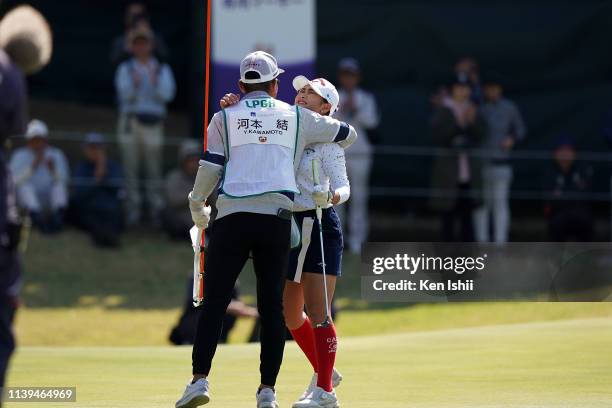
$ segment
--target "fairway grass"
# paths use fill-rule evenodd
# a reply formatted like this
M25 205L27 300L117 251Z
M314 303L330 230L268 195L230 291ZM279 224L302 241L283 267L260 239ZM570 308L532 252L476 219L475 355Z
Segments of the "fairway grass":
M369 309L351 309L341 310L336 320L339 335L344 337L438 330L456 328L595 317L612 317L612 302L590 303L557 303L520 302L511 303L486 303L419 304L410 307L406 305L377 309L377 305L369 305ZM24 346L156 346L168 344L168 334L180 315L180 309L108 309L100 307L77 307L73 308L23 308L17 313L16 328L18 343ZM244 343L248 338L253 326L253 320L240 318L235 329L231 332L230 343Z
M337 364L346 379L337 391L343 408L477 408L486 407L533 408L608 408L612 406L612 318L596 318L452 329L424 332L341 338ZM21 347L13 359L8 386L77 386L77 403L42 404L51 407L115 408L128 407L168 408L179 397L190 374L190 347ZM258 383L258 345L237 344L219 347L211 375L212 401L207 407L232 408L254 408L254 393ZM287 408L303 390L310 378L309 367L294 343L288 343L277 387L281 408ZM7 407L21 408L38 407L41 403L8 403Z

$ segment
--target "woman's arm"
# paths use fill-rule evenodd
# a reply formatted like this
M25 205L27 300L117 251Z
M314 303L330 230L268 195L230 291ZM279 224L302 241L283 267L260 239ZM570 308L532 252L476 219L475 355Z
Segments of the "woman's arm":
M346 167L346 163L344 149L334 143L323 144L321 149L322 165L323 172L330 178L330 187L333 194L332 201L331 201L333 205L338 205L347 201L350 195L350 185L347 174Z

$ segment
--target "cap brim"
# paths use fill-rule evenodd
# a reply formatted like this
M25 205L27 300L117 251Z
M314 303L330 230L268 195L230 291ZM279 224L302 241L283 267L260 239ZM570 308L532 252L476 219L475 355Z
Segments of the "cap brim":
M240 81L247 84L252 84L268 82L274 79L275 79L281 74L285 72L283 69L278 68L277 72L276 73L273 77L269 79L265 78L251 79L241 78Z
M44 134L36 133L37 134L26 135L25 138L27 140L31 140L36 138L47 139L48 139L48 135Z
M313 84L307 77L301 75L295 77L292 82L293 86L296 91L300 90L307 85L310 85L313 90L320 96L324 99L326 99L322 94L318 88L318 87Z

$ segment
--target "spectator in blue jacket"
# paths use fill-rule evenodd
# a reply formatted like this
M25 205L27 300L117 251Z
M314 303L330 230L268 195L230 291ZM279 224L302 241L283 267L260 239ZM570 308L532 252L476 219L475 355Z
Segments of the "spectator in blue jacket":
M548 223L549 239L554 242L589 242L593 240L594 232L594 222L592 214L592 203L590 197L592 191L593 169L588 163L577 161L577 152L575 138L568 134L562 134L557 137L553 154L554 161L549 171L545 173L543 188L546 194L545 213Z
M89 232L95 245L103 247L117 247L119 243L119 236L123 228L122 210L124 193L124 181L121 167L115 162L107 158L105 141L102 135L95 133L91 133L86 136L83 148L84 160L79 163L74 170L73 183L73 191L71 205L73 216L78 226Z
M508 241L511 220L510 207L510 189L513 176L511 153L515 145L526 137L527 129L521 114L516 104L503 95L503 81L497 74L491 74L483 80L484 102L481 106L480 112L487 124L487 129L482 147L487 154L483 161L482 181L483 191L483 205L474 212L476 238L478 242L490 242L491 240L497 244L504 244ZM491 228L493 232L492 238L490 232Z
M120 65L116 71L115 84L119 105L118 139L123 161L123 166L126 176L127 198L127 220L129 224L137 224L141 217L141 202L139 177L140 165L144 165L146 176L145 188L148 207L152 221L157 221L163 205L161 192L162 182L162 151L164 135L163 127L167 112L166 105L174 98L176 89L174 77L170 66L159 62L153 54L153 34L149 29L141 28L130 32L130 41L133 57Z

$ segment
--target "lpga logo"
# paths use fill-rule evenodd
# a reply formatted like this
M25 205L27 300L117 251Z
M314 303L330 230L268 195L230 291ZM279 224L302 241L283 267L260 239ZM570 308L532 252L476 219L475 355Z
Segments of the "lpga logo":
M337 337L329 337L331 338L327 338L328 348L328 353L336 353L337 349Z

